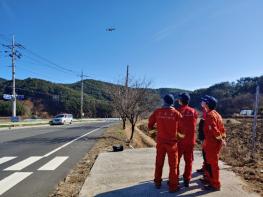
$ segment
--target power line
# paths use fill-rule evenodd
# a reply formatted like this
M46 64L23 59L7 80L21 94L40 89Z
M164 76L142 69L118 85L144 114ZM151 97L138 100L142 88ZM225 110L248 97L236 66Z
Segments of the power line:
M35 57L34 60L41 60L42 62L46 62L46 67L48 63L50 68L55 69L61 71L67 72L67 74L70 73L72 74L73 73L76 75L79 73L75 71L64 66L60 65L45 57L35 52L30 49L19 43L15 42L15 45L21 49L22 49L30 54ZM1 39L7 42L11 41L10 40L7 35L1 34L0 33L0 37ZM32 57L26 56L28 57L32 59ZM4 45L6 44L1 44Z
M54 69L58 71L62 72L66 74L68 74L70 73L64 70L62 70L54 66L50 65L46 63L44 63L35 58L32 57L24 54L23 56L29 59L35 63L33 64L37 64L39 66L48 67L52 69Z
M71 69L69 69L56 63L55 63L47 58L40 55L35 52L34 52L31 50L25 47L23 49L25 50L34 56L43 61L47 62L47 63L56 67L62 70L72 73L76 74L79 73Z
M42 76L41 75L49 78L53 78L51 76L43 73L38 73L40 72L33 71L29 69L25 66L21 64L18 66L17 67L17 68L24 67L22 68L24 72L25 71L26 71L32 74L38 75Z

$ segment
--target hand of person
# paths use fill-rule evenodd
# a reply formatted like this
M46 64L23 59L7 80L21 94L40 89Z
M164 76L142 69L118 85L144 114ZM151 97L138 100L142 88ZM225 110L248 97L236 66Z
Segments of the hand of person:
M225 139L222 139L222 144L225 148L227 144Z

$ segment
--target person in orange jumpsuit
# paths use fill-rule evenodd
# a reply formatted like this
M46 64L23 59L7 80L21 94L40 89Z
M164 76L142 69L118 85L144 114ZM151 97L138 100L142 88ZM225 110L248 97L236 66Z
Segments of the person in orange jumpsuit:
M185 138L179 141L178 144L178 176L179 174L179 166L181 157L184 156L185 165L183 177L184 181L184 185L185 187L189 187L189 183L192 177L192 164L194 159L193 150L194 152L194 147L196 140L196 126L197 122L198 114L195 109L192 108L188 105L190 101L190 95L187 93L181 93L178 100L180 106L178 110L182 115L183 116L181 124L181 128L184 132L185 136Z
M170 192L175 192L179 190L177 169L178 157L177 141L185 136L180 130L180 122L182 117L179 111L178 111L173 107L174 99L173 95L164 95L164 105L160 108L156 109L149 118L148 127L149 130L152 130L155 124L157 125L157 137L156 142L157 140L156 150L157 148L156 159L155 170L154 181L156 188L160 188L162 181L162 172L166 154L168 155L168 161L170 170L169 171L169 179L168 183Z
M203 128L204 130L204 121L206 117L206 112L205 107L206 103L203 101L201 101L202 115L202 117L199 122L198 127L198 138L202 143L203 145L204 137L205 139ZM202 174L204 173L205 165L205 154L203 149L202 148L203 164L201 169L197 169L198 174L199 173L203 173ZM207 95L205 95L203 98L210 97Z
M224 126L222 118L220 114L215 110L217 105L217 101L214 97L210 96L202 99L205 103L206 114L206 118L204 122L204 133L205 137L203 145L203 147L205 154L206 161L205 164L205 173L204 178L208 185L205 186L205 189L216 191L220 191L221 185L219 178L219 167L218 165L220 149L221 149L222 145L225 145L225 141L226 135Z

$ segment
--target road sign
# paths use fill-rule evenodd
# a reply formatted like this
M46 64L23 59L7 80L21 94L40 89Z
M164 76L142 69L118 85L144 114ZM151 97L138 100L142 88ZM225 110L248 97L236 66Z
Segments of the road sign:
M19 122L20 121L20 117L17 116L13 117L15 116L11 117L11 122Z
M12 100L13 97L11 96L13 95L5 94L3 95L3 99L8 100Z
M24 95L18 95L15 97L19 100L24 100Z
M3 95L3 99L8 100L12 100L13 99L13 95L5 94ZM16 95L16 98L19 100L24 100L24 95Z

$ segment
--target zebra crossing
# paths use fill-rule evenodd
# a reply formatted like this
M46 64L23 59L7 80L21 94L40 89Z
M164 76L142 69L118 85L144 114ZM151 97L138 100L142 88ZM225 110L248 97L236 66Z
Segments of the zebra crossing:
M35 172L22 172L22 170L30 166L44 158L47 158L44 156L31 156L27 158L17 162L14 164L4 169L3 170L3 171L8 172L14 172L1 180L0 181L0 196L21 182L34 173ZM36 169L35 171L53 171L55 170L65 162L69 157L67 156L55 156L50 160L43 165ZM14 156L7 156L5 157L0 157L0 165L4 164L8 164L8 162L10 162L16 159L18 159L18 157Z
M81 141L81 139L89 135L94 134L95 137L99 136L103 133L96 131L104 131L105 125L109 126L114 123L96 123L87 129L85 125L78 125L74 128L69 130L66 128L51 134L47 133L40 135L40 138L45 140L45 138L54 139L57 145L47 143L45 147L43 148L42 144L33 143L35 139L38 140L38 137L31 137L25 138L23 133L12 141L7 140L0 143L0 148L2 148L0 159L0 197L3 196L13 197L18 196L25 197L44 196L48 196L48 192L61 180L72 166L81 159L81 158L92 145L92 144L96 142L87 140ZM13 142L21 146L21 149L14 149ZM4 133L2 136L9 140L9 134ZM32 150L27 147L30 145L26 140L32 143ZM66 138L65 143L58 140L61 138ZM21 140L14 140L20 138L25 140L25 141ZM38 131L31 129L33 133ZM70 151L65 151L68 149L65 149L70 147ZM30 186L35 184L35 187Z

